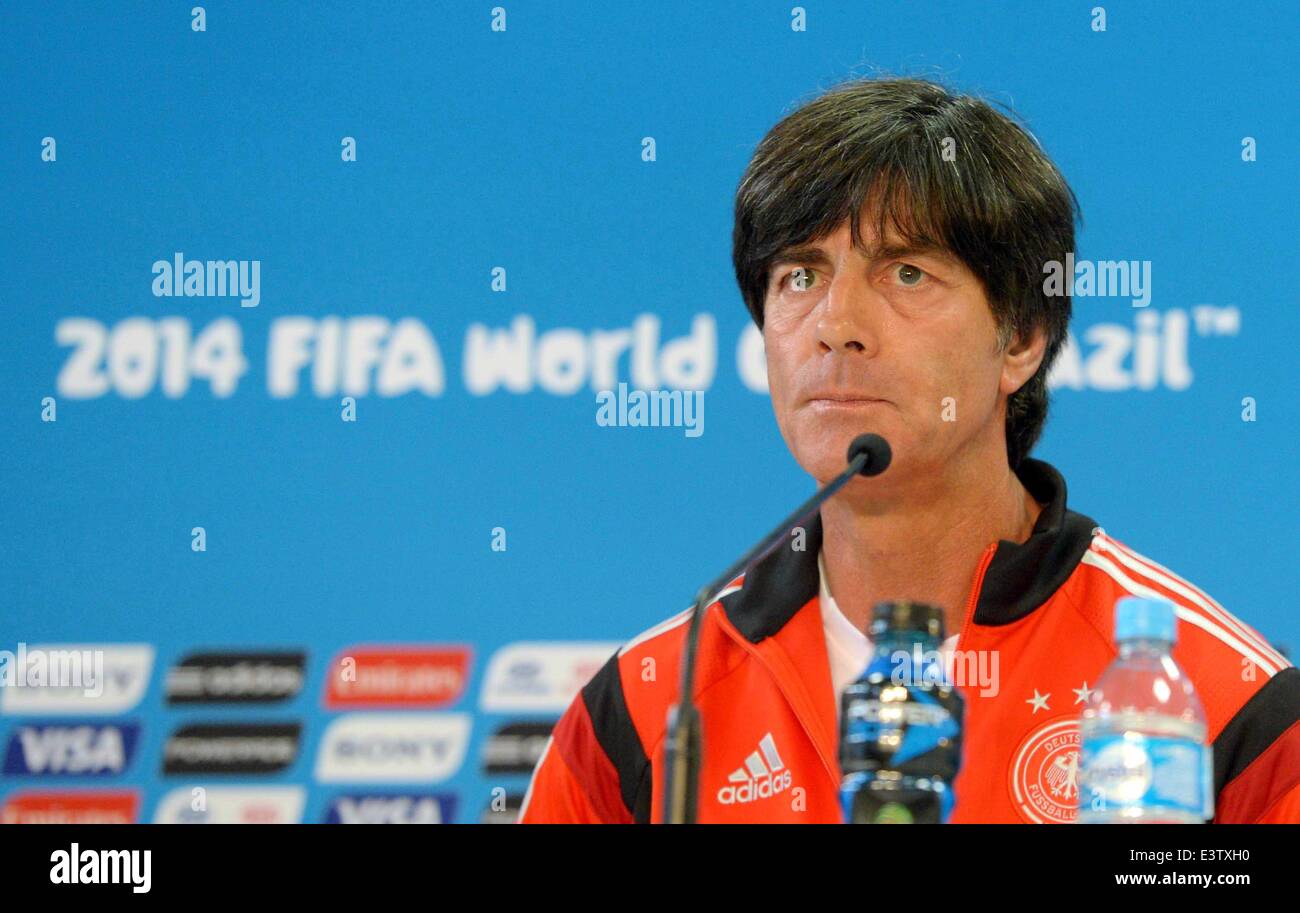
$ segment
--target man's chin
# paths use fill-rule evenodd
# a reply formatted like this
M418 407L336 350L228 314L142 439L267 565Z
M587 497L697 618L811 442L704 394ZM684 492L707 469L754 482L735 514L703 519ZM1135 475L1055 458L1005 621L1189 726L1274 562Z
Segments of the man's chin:
M827 484L847 468L847 450L853 438L848 438L842 450L823 450L810 458L798 460L802 468L817 481L819 486ZM892 448L890 464L884 472L876 476L858 478L853 482L874 483L875 488L893 487L893 483L906 473L906 465L900 461L900 453L896 448ZM852 484L853 489L865 492L864 486Z
M905 449L899 435L882 428L845 425L828 434L824 434L811 446L796 449L795 455L800 466L821 484L825 484L847 468L849 447L858 436L869 433L880 434L891 445L891 463L884 474L896 474L901 451Z

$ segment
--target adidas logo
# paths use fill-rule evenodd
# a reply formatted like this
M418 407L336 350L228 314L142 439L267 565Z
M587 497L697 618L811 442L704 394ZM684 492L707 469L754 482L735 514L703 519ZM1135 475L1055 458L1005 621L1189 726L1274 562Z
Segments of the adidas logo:
M790 788L792 780L791 772L786 768L777 750L772 734L768 732L760 741L758 749L746 758L743 766L732 772L728 778L729 784L718 790L717 799L723 805L747 803L769 798Z

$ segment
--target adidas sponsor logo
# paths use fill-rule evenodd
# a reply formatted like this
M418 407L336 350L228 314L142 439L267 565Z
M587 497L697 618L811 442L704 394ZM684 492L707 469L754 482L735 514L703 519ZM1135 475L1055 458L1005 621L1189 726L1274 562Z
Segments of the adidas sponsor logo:
M717 796L718 802L725 805L742 804L766 799L790 789L792 781L791 772L785 766L777 750L772 734L768 732L760 741L758 748L746 758L744 764L729 775L728 784L719 789Z

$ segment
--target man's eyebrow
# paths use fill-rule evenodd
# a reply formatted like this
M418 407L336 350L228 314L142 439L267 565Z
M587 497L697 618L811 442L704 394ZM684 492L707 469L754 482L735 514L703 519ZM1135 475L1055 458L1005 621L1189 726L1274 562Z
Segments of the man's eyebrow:
M831 259L828 253L819 245L802 244L785 247L772 258L771 263L773 267L787 263L800 262L823 264L829 264Z
M947 250L934 244L920 243L898 243L894 244L879 245L866 253L870 259L892 259L923 256L936 258L948 261L955 261L954 256Z
M921 243L894 243L878 245L864 252L867 259L876 260L902 258L909 256L928 256L955 263L955 257L947 250L936 245ZM800 244L790 246L779 251L771 260L771 267L775 268L788 263L806 263L818 265L827 265L831 263L831 258L825 249L816 244Z

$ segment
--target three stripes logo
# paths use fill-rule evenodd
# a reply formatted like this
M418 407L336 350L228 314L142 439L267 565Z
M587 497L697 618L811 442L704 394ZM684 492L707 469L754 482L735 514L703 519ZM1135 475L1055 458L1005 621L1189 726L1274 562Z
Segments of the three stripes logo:
M772 734L768 732L759 742L758 749L746 758L744 764L729 775L728 784L718 790L717 799L721 804L728 805L747 803L769 798L790 788L792 780L791 772L786 768L777 750Z

